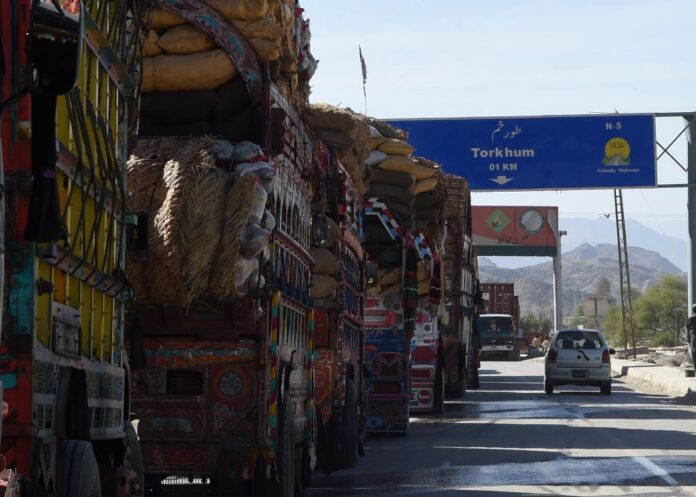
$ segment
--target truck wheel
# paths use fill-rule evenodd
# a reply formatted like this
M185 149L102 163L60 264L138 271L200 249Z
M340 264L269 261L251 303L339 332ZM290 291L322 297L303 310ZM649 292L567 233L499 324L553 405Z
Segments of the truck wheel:
M544 386L545 393L548 395L552 395L554 390L554 388L552 384L548 382L545 381Z
M354 466L358 459L358 436L357 403L357 393L355 387L354 380L348 379L346 382L346 395L344 408L339 430L340 451L339 456L339 463L341 468L350 468Z
M86 441L70 440L66 440L63 444L63 482L64 490L63 495L74 497L101 497L101 488L99 468L91 443Z
M299 482L302 490L306 489L311 487L312 481L312 476L311 459L309 454L309 450L306 443L300 447L301 459L301 464L299 474Z
M236 459L236 455L231 447L223 446L219 453L214 472L211 479L211 495L214 497L225 497L229 496L240 497L246 497L249 493L245 482L237 477L233 461Z
M605 395L610 395L611 393L611 383L609 382L605 382L607 383L603 383L600 388L602 394Z
M296 477L295 434L294 431L294 413L292 407L292 401L288 398L290 393L286 393L286 395L281 401L278 419L279 426L278 433L277 456L276 464L279 489L278 497L295 497Z
M444 380L442 368L439 364L436 368L433 397L433 412L436 414L440 414L443 412L444 404Z
M479 375L478 369L474 369L470 370L470 378L469 387L473 389L478 389L480 388L480 384Z

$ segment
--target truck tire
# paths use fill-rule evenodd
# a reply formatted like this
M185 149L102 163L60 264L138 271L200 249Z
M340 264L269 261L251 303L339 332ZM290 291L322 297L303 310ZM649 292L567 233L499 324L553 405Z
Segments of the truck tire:
M278 419L278 438L276 468L277 466L278 497L294 497L296 486L296 465L295 444L294 421L294 413L292 407L292 402L289 397L289 393L287 391L280 404Z
M339 441L340 445L339 462L341 468L350 468L354 466L358 459L358 435L357 396L354 379L347 379L346 384L346 392L344 408L339 430Z
M434 385L433 392L433 410L434 414L442 414L444 407L444 399L445 395L444 388L444 374L442 368L439 363L436 368Z
M479 375L478 369L474 369L470 370L470 380L469 387L473 389L478 389L480 388L480 384Z
M70 440L66 440L63 444L63 479L64 495L72 497L101 497L101 486L99 468L91 443L86 441Z

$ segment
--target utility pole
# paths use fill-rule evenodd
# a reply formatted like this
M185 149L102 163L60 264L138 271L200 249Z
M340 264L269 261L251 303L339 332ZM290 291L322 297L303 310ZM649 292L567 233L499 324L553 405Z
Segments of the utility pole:
M624 214L622 191L620 188L614 190L618 253L619 265L620 286L622 305L622 325L624 340L624 348L627 353L628 347L628 332L630 331L634 358L636 357L635 336L634 319L633 313L630 280L630 273Z

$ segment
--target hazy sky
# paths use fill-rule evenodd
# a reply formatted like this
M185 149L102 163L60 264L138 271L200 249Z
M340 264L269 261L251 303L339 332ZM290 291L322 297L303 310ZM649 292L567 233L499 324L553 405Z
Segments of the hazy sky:
M312 82L312 100L365 111L358 48L360 43L367 65L367 113L380 118L433 117L520 116L624 112L629 113L684 112L696 110L696 65L693 61L696 0L587 0L581 1L559 0L410 0L302 0L305 16L311 20L312 52L321 61ZM669 236L688 240L685 188L623 190L626 218L632 218ZM530 205L559 205L561 217L593 217L614 212L613 190L592 191L473 193L473 204ZM658 162L658 182L662 184L686 183L686 173L666 157ZM657 138L665 147L683 127L682 119L657 118ZM682 138L670 150L686 167L686 141Z

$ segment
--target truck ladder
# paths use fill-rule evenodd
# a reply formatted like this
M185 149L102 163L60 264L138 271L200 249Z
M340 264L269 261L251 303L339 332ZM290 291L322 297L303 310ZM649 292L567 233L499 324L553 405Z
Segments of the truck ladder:
M622 312L622 327L624 343L624 348L627 352L628 346L628 333L630 329L634 359L636 355L634 318L633 313L630 282L630 274L625 222L622 193L622 189L614 189L618 255Z

